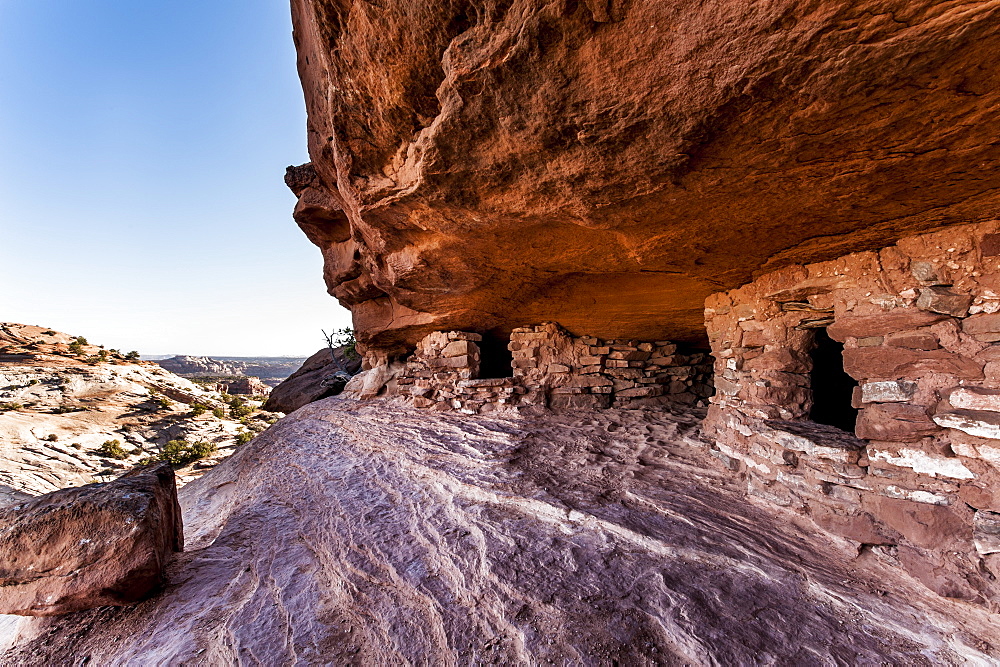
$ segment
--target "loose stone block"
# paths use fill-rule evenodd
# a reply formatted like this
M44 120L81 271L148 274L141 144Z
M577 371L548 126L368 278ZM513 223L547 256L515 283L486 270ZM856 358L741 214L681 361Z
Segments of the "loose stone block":
M918 386L916 382L901 380L893 381L880 381L861 384L862 403L908 402L914 395Z
M990 439L1000 440L1000 413L985 411L960 410L941 412L933 415L933 421L940 426L947 428L956 429L973 436Z
M995 314L984 314L974 315L967 318L962 322L962 329L964 333L972 334L1000 333L1000 313Z
M445 357L456 357L468 355L478 354L478 346L468 340L454 340L445 347L440 354Z
M864 408L859 415L856 427L856 433L859 438L874 440L883 440L897 442L914 442L939 431L939 427L927 414L923 407L914 405L894 403L880 404L876 403Z
M1000 553L1000 513L979 510L975 513L973 521L973 538L977 551L981 555Z
M957 293L945 286L932 286L921 290L916 303L917 307L927 311L959 317L966 316L973 300L972 295Z
M882 461L892 465L912 469L915 473L929 475L933 477L942 476L961 480L972 479L976 476L957 458L949 458L931 455L921 450L906 448L901 448L895 452L869 447L868 452L869 459L873 461Z
M884 336L891 333L924 327L946 319L948 315L909 308L899 308L883 314L864 316L849 316L837 318L835 322L827 328L828 335L835 340L843 342L849 337L860 338L875 336Z
M983 411L1000 412L1000 390L975 387L961 387L952 391L949 397L949 403L956 408L977 411Z

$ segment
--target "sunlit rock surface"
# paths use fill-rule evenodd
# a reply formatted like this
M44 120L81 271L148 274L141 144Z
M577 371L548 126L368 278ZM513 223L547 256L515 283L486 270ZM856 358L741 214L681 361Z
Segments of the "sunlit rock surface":
M882 0L823 3L655 0L465 0L380 3L357 0L292 0L296 42L309 119L309 149L314 167L290 174L289 182L300 197L295 217L325 257L325 277L331 293L352 309L360 342L376 350L408 349L433 329L503 333L525 324L557 320L575 334L612 338L703 340L702 303L708 294L741 285L759 271L883 246L902 236L948 224L990 219L1000 212L1000 149L995 139L1000 70L989 64L1000 47L999 7L986 1Z
M0 647L19 637L2 664L127 664L331 663L556 664L937 664L998 660L996 620L981 608L940 598L879 558L829 536L797 516L757 507L743 498L732 475L714 464L696 430L700 413L607 410L535 417L488 417L431 413L329 398L302 408L179 493L185 516L186 550L170 568L166 593L134 608L95 610L61 618L1 624Z

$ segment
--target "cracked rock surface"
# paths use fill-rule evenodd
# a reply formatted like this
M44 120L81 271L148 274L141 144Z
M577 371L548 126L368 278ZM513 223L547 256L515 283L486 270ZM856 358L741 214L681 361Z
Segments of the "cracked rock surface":
M699 412L626 411L572 412L534 417L450 415L333 398L306 405L181 491L187 548L168 569L169 584L162 596L132 608L92 610L60 618L0 623L3 664L47 663L136 664L182 663L333 664L564 664L956 664L964 661L996 662L997 619L983 609L939 597L881 559L857 557L856 545L834 539L800 517L752 505L737 489L738 481L714 463L697 431Z

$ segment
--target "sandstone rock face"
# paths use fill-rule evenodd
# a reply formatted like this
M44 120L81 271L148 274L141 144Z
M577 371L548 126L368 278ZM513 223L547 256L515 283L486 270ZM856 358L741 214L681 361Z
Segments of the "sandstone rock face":
M63 614L99 606L132 604L146 598L163 583L164 568L174 553L183 549L183 529L173 471L167 463L135 470L112 482L60 490L0 510L0 613L36 616Z
M360 357L346 358L344 348L337 348L332 354L330 348L323 348L307 359L299 369L271 391L263 409L279 412L290 413L313 401L340 393L351 376L359 372L361 368ZM336 360L331 356L336 354Z
M905 234L995 215L1000 195L995 127L1000 91L1000 69L983 65L1000 47L999 8L990 3L895 0L749 3L739 0L701 2L530 0L375 3L356 0L292 0L296 45L308 112L311 167L290 172L289 183L300 196L295 219L323 253L328 290L353 311L360 343L384 351L412 347L428 332L447 329L507 334L514 327L555 319L576 335L649 340L702 340L702 301L708 294L743 284L757 272L885 245ZM968 305L950 297L931 267L920 274L932 308L955 315Z
M232 395L240 395L263 396L269 394L271 388L256 377L247 376L235 379L221 385L221 390Z
M172 587L143 606L86 611L72 617L27 620L18 643L0 658L4 664L149 664L443 664L652 664L717 665L786 664L992 664L999 659L996 616L980 608L938 596L907 576L883 538L865 534L869 550L831 537L804 517L746 501L736 476L716 463L698 432L699 411L609 410L528 417L447 414L332 398L310 404L287 417L214 470L181 490L189 544L170 570ZM887 502L887 509L917 543L926 539L907 502ZM956 531L947 508L920 506L915 517L939 532ZM842 459L852 445L831 439L814 454ZM980 519L978 534L984 550L995 549L991 524Z

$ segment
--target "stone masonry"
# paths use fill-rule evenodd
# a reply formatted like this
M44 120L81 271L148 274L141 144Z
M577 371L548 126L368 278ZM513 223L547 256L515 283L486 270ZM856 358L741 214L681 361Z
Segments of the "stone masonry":
M764 276L742 288L712 296L706 302L706 322L715 360L715 391L705 430L716 438L715 453L728 467L746 476L748 493L812 516L820 524L873 549L943 595L994 604L1000 600L995 581L1000 568L1000 223L990 221L908 238L878 252L855 253L826 263L792 266ZM860 411L854 434L808 421L812 402L810 353L817 328L825 328L831 338L844 344L843 369L859 383L852 404Z
M458 410L471 414L483 413L505 408L542 407L565 408L598 408L669 404L704 405L712 392L710 357L704 353L681 354L676 345L667 341L601 340L589 337L573 337L554 322L516 329L511 334L509 348L513 356L511 378L479 378L481 335L464 332L435 332L422 339L396 382L399 393L410 396L414 406L439 410Z

